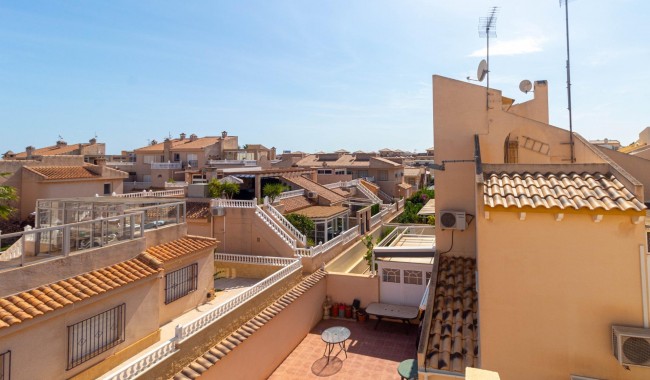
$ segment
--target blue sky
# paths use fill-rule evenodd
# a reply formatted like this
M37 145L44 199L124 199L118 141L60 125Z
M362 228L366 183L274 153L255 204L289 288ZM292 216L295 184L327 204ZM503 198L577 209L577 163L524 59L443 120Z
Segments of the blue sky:
M181 134L218 135L224 130L239 137L240 144L259 143L282 150L377 150L385 147L419 152L433 145L431 94L431 75L437 74L459 79L476 75L476 66L484 54L485 40L477 35L478 20L493 6L500 6L496 39L491 40L491 86L501 89L505 95L523 102L532 96L519 93L518 84L522 79L549 80L551 124L567 128L564 13L557 0L496 1L380 1L114 1L3 1L0 5L0 118L3 134L0 151L23 151L28 144L40 147L54 144L60 134L69 143L85 142L96 134L112 154L146 145L148 140ZM646 19L650 6L642 0L570 0L570 18L574 130L590 139L606 137L630 144L650 122L650 67L650 24Z

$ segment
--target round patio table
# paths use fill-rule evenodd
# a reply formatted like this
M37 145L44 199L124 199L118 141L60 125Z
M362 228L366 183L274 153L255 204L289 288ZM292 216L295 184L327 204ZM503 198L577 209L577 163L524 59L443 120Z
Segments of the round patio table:
M351 333L348 328L339 326L335 326L324 330L321 336L322 340L326 343L326 347L323 356L327 356L327 362L329 363L330 357L335 345L339 344L347 359L347 352L345 346L345 341L350 337Z
M417 379L418 372L417 363L414 359L408 359L401 362L398 367L398 373L401 377L402 380L407 379L405 380Z

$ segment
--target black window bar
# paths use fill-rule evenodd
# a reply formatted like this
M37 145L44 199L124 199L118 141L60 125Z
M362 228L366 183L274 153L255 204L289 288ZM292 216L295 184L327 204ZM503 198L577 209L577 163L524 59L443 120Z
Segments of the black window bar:
M121 304L113 308L74 324L68 327L68 356L67 371L93 358L115 346L125 341L125 304Z
M171 272L165 275L165 304L168 304L183 297L197 289L198 281L198 263L193 264L188 266Z
M10 380L11 378L11 352L10 350L0 354L0 380Z

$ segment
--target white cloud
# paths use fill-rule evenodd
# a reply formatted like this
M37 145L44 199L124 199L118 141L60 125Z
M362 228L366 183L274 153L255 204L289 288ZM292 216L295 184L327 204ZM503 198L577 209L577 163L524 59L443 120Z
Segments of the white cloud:
M544 38L525 37L508 41L496 40L490 47L490 56L497 56L499 55L504 56L526 54L539 52L543 51L542 46L545 41ZM468 56L473 57L482 57L486 56L486 47L473 52Z

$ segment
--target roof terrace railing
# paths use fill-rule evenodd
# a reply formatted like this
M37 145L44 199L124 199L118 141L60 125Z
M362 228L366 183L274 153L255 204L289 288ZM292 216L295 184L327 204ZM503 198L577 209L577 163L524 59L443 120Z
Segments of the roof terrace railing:
M124 214L78 222L26 230L19 232L0 235L0 241L15 240L12 246L0 254L0 269L14 267L46 260L55 257L66 257L71 253L105 246L142 237L145 230L156 228L164 225L185 223L185 202L171 202L163 204L127 210Z
M283 192L275 199L280 200L298 196L301 196L305 194L305 190L303 189L299 189L301 190L295 190Z
M225 303L218 306L209 312L199 317L188 323L181 325L177 325L175 332L177 342L181 342L191 336L223 317L254 297L278 283L297 271L301 270L302 266L300 259L290 259L292 262L265 279L259 282L248 290L242 293Z
M257 199L255 198L252 200L242 200L224 199L219 198L211 200L211 207L240 208L255 208L257 205Z
M176 349L175 337L160 344L155 346L144 354L137 360L124 367L122 367L116 372L111 372L99 378L103 380L127 380L136 378L142 375L157 364L180 350Z
M242 255L238 254L216 253L214 255L214 260L217 261L243 263L264 265L279 266L286 266L292 264L297 260L294 258L288 258L278 257L262 256Z
M169 197L184 196L185 192L184 188L179 188L172 190L149 191L143 190L142 192L134 193L115 194L114 196L118 197L129 198L138 198L161 197ZM181 185L177 187L182 187Z

